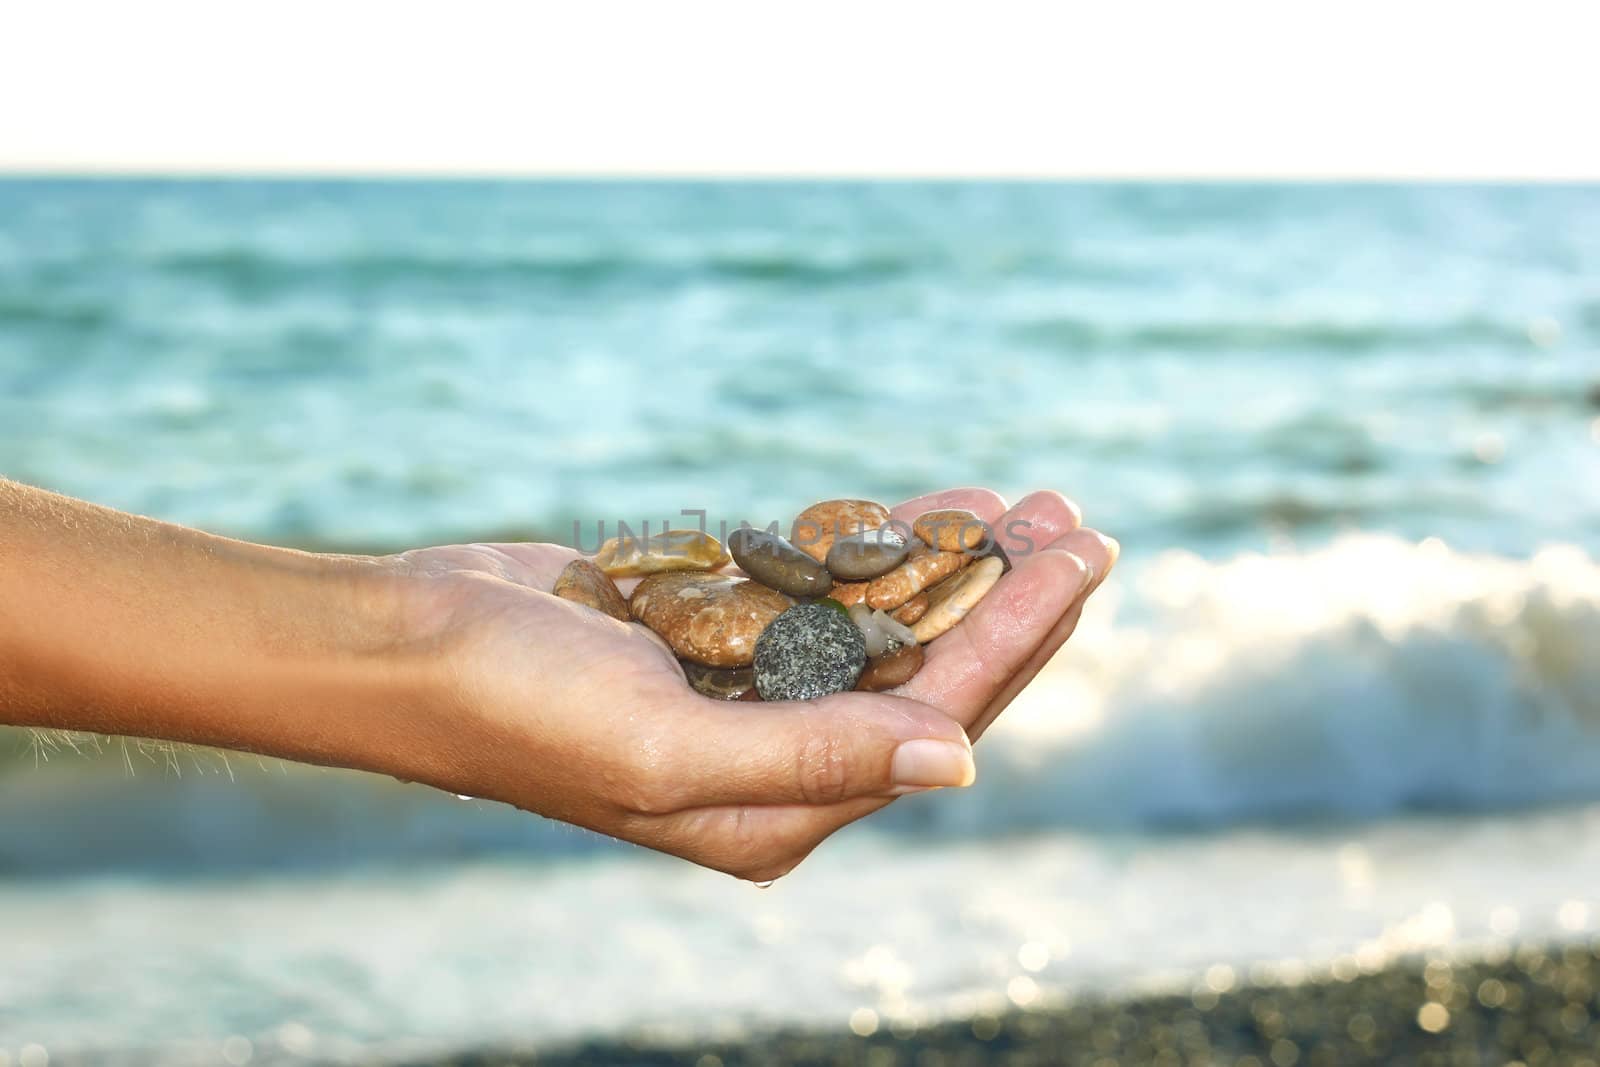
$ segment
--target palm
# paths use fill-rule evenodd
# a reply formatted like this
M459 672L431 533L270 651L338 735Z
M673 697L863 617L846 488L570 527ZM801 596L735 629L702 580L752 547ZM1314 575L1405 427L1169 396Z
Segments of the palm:
M753 708L712 701L689 690L671 650L652 633L547 594L560 572L579 553L562 545L525 543L453 546L412 551L399 557L407 569L444 580L429 583L428 628L460 646L466 700L498 730L539 752L546 776L508 770L502 785L479 793L681 855L750 878L782 875L832 831L890 802L883 796L840 799L827 781L786 803L755 803L737 793L704 795L719 779L740 779L753 723L769 726L773 718L752 719ZM988 490L964 489L918 497L893 509L894 518L908 521L926 509L967 507L1003 532L1018 521L1042 550L1017 559L1015 568L952 634L930 646L922 671L896 693L953 718L975 740L1070 634L1081 608L1077 580L1085 560L1102 577L1114 560L1115 548L1093 531L1080 530L1077 510L1056 493L1034 493L1012 508ZM890 697L855 692L795 706L779 728L804 732L806 719L880 715ZM700 794L680 781L668 788L655 772L657 764L685 765L699 759ZM595 803L595 782L612 782L604 803ZM550 768L568 788L550 788ZM626 596L638 580L618 582Z

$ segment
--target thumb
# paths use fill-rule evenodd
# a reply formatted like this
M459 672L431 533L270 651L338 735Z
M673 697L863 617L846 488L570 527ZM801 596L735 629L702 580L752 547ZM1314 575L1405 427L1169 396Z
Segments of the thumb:
M902 697L853 691L807 702L703 704L707 714L684 739L671 759L683 806L808 804L827 805L858 797L895 795L929 788L970 785L976 777L970 743L961 725L934 707Z

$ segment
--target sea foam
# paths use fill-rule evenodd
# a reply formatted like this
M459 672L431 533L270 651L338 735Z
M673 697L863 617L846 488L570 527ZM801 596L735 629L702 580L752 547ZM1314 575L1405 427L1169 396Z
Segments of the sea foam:
M1600 565L1576 546L1549 547L1524 560L1460 553L1432 539L1416 543L1362 533L1307 552L1244 555L1218 563L1176 550L1155 558L1127 584L1103 590L1073 639L979 746L980 786L947 813L953 825L987 829L1051 826L1190 826L1242 821L1379 816L1405 810L1494 809L1600 796Z

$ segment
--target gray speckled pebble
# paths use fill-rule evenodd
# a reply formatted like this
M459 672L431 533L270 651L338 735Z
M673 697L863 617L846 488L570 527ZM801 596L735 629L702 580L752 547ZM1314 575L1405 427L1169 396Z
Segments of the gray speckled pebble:
M846 615L826 605L810 604L789 608L768 625L756 642L754 666L756 688L764 701L806 700L853 689L866 663L865 643L860 630Z

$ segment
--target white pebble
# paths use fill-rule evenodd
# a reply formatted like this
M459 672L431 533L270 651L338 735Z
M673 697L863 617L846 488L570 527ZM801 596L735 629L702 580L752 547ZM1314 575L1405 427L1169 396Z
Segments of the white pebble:
M873 611L864 604L854 604L848 609L850 617L863 634L867 656L872 657L880 655L888 648L889 639L877 617L883 613Z
M881 609L877 609L872 613L872 617L889 640L903 646L916 645L917 641L911 629L898 621Z

